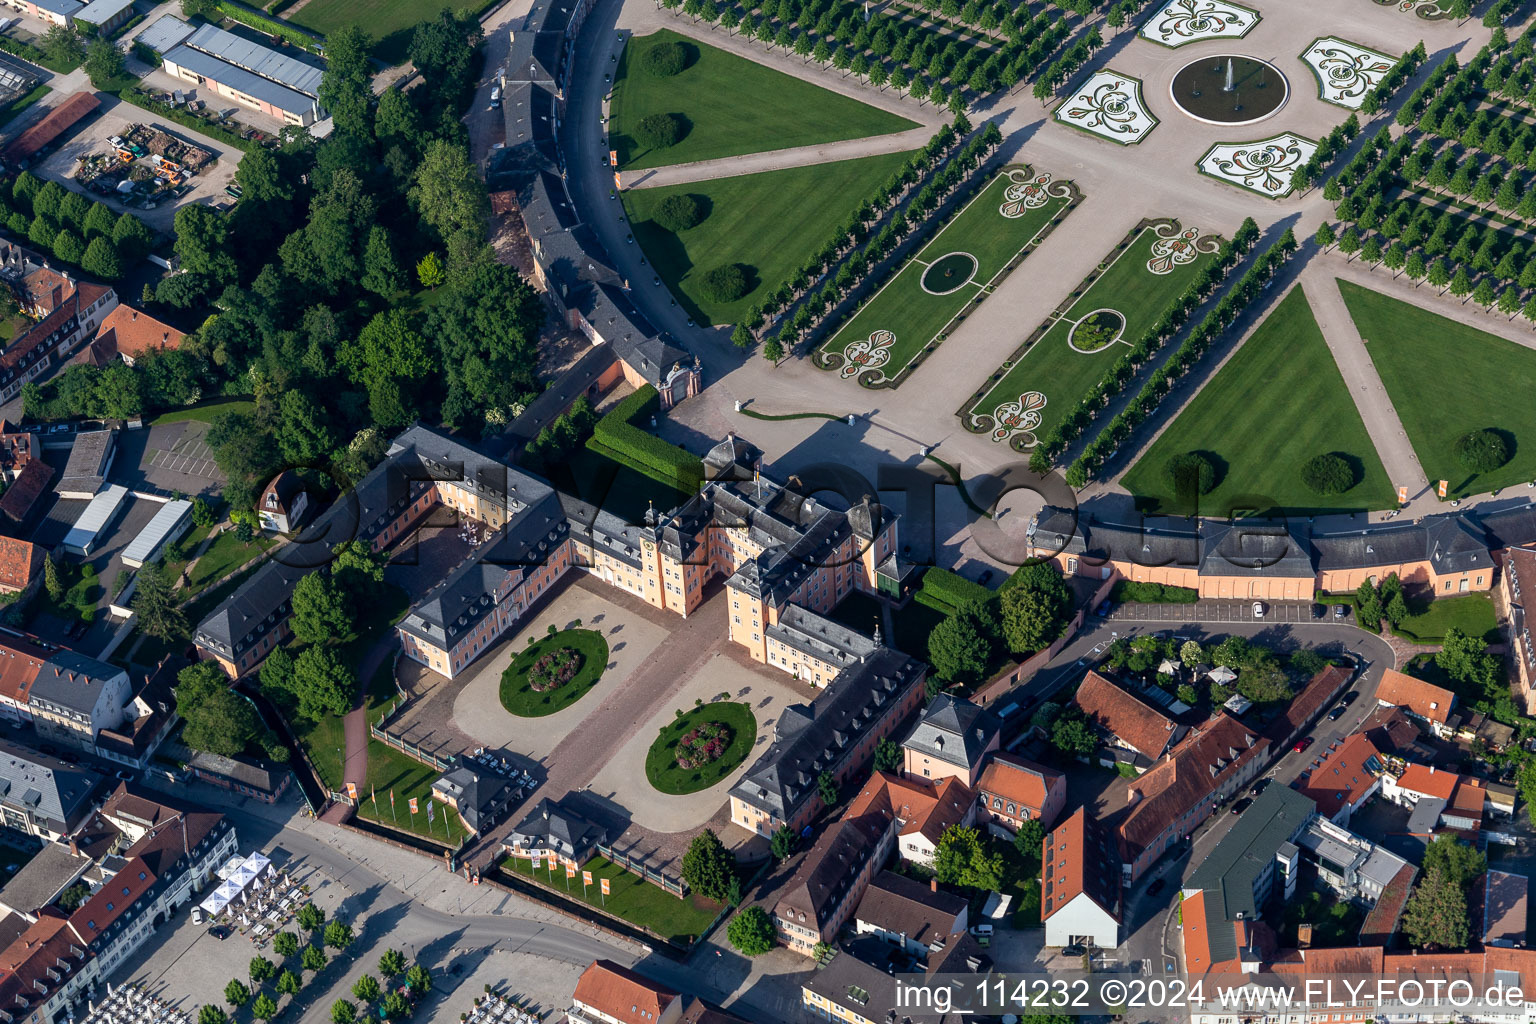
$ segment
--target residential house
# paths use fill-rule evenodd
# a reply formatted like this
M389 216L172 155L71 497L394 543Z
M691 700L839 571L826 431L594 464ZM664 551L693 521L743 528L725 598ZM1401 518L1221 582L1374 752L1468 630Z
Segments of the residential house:
M18 595L16 601L24 600L34 592L43 577L43 560L46 556L46 550L39 545L12 537L0 536L0 595Z
M959 934L940 951L930 956L923 980L910 977L899 978L887 969L888 947L874 938L863 939L836 953L803 981L801 1009L819 1018L851 1024L871 1024L893 1022L900 1024L953 1024L968 1017L953 1009L945 1013L936 1008L941 1005L963 1006L965 997L974 995L975 980L964 976L989 971L992 963L973 938ZM899 993L904 985L913 986L906 991L923 991L925 1006ZM941 987L949 990L941 1001L938 992Z
M973 792L958 777L950 776L934 782L919 778L905 778L877 771L866 788L866 792L884 782L883 798L897 824L898 834L896 848L901 861L931 867L941 837L950 827L971 825L975 821L976 799Z
M682 1014L684 1001L680 995L648 980L634 971L606 959L595 961L582 972L572 997L572 1007L565 1013L571 1024L676 1024Z
M951 936L967 931L969 901L963 897L940 891L935 878L927 885L891 871L882 871L872 879L859 903L855 916L855 930L858 935L872 935L920 959L926 960L930 953L942 948Z
M1293 842L1316 866L1318 879L1329 886L1339 898L1374 904L1387 890L1403 869L1414 870L1413 866L1396 854L1319 815L1313 815Z
M131 366L139 359L159 352L176 350L185 338L182 332L129 305L120 304L101 321L94 347L100 346L108 361L116 357Z
M41 915L0 952L0 1019L10 1024L52 1024L66 1015L67 1007L86 992L99 972L95 968L93 953L74 934L62 914L52 911Z
M1089 670L1075 694L1074 701L1095 725L1115 755L1116 762L1121 760L1143 772L1157 761L1183 738L1188 729L1159 709L1096 672Z
M31 684L28 700L31 719L39 737L94 752L99 732L116 728L123 724L131 697L129 678L125 670L71 651L58 650L43 662Z
M1138 778L1128 781L1130 808L1114 827L1126 882L1133 881L1204 821L1215 808L1233 797L1257 777L1267 762L1271 742L1224 712L1211 719L1168 756Z
M566 806L564 802L544 798L517 824L504 842L504 850L513 857L528 858L534 855L551 854L583 864L593 853L596 847L607 843L609 838L607 830Z
M310 509L309 495L300 477L291 470L283 470L268 483L259 498L257 508L261 529L266 532L285 534L295 532L304 522Z
M1118 947L1123 910L1117 852L1113 840L1096 821L1088 817L1086 808L1080 808L1045 836L1042 845L1042 894L1041 917L1045 927L1045 946L1060 947L1089 942L1102 950Z
M902 744L905 775L936 779L955 776L967 786L974 787L987 755L998 749L1002 723L992 712L969 701L946 694L939 694L928 705Z
M826 827L786 885L771 911L780 940L797 952L810 956L819 943L830 943L852 917L872 876L881 868L895 843L894 822L882 782L873 779L840 819Z
M1011 836L1025 821L1036 820L1049 830L1065 805L1067 788L1066 775L1010 753L999 752L991 754L976 784L978 816L996 834Z
M1384 670L1382 679L1376 692L1379 705L1401 707L1408 714L1424 723L1436 736L1447 737L1454 733L1456 723L1451 720L1457 696L1451 691L1389 668Z
M84 878L93 865L91 858L61 842L44 842L39 850L0 890L0 910L27 923L35 923L46 909L68 888ZM0 947L7 945L15 936L0 940Z
M12 341L0 355L0 403L7 403L19 395L24 384L42 377L51 369L63 363L83 343L93 337L100 322L118 303L117 293L109 286L81 281L69 286L67 292L61 288L51 312Z
M1356 733L1334 743L1314 757L1313 765L1304 771L1294 787L1314 803L1319 814L1339 825L1347 827L1353 813L1380 790L1382 778L1390 767L1389 761L1376 748L1365 733Z
M90 813L93 797L101 786L102 777L89 770L68 765L57 758L7 740L0 740L0 814L7 828L46 840L58 840L72 833Z

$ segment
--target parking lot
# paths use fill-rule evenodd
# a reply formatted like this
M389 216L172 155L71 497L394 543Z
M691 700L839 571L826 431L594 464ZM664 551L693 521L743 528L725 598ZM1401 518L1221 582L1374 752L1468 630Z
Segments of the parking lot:
M1352 625L1352 613L1347 607L1344 616L1335 616L1334 605L1319 613L1321 606L1310 602L1258 602L1263 613L1255 616L1253 600L1220 600L1208 599L1190 603L1126 603L1115 606L1105 618L1109 621L1187 622L1239 622L1307 623L1326 621Z
M205 441L208 426L195 420L154 426L120 433L118 452L113 466L112 479L133 489L152 489L170 493L179 492L188 495L208 494L219 490L224 480Z
M191 203L214 204L231 202L223 190L233 182L241 152L188 129L159 121L148 111L102 94L102 112L30 170L103 203L116 213L130 210L159 232L171 232L176 209ZM90 191L73 178L83 158L113 152L109 138L126 136L134 124L150 125L181 140L211 153L215 159L187 181L192 189L177 201L159 203L154 209L146 210L120 202L117 198Z

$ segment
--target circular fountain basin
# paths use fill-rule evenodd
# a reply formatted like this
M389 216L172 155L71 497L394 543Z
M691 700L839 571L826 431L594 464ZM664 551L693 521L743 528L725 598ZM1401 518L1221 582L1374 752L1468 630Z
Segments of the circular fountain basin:
M1176 106L1186 115L1205 123L1223 125L1244 125L1263 120L1281 109L1288 98L1289 88L1287 79L1273 64L1255 57L1232 54L1223 54L1194 60L1179 70L1170 84L1170 96Z

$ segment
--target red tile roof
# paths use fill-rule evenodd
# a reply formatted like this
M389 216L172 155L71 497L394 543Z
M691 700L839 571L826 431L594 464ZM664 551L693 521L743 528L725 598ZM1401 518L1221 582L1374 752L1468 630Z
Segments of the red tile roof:
M1076 692L1075 701L1082 710L1102 728L1150 760L1156 761L1178 737L1178 724L1162 712L1098 673L1090 670Z
M977 791L990 797L995 796L1013 804L1029 808L1033 817L1037 816L1048 801L1051 792L1065 786L1065 775L1018 756L1004 752L996 752L986 766L977 781Z
M1487 789L1475 780L1463 778L1455 790L1451 799L1449 808L1466 817L1480 820L1486 803Z
M120 304L100 323L99 334L104 339L110 334L115 334L115 351L132 359L152 352L177 349L185 336L180 331L126 304Z
M662 1013L680 996L613 962L604 959L595 961L580 975L573 997L577 1003L590 1007L623 1024L656 1024Z
M101 103L94 92L81 91L75 93L59 104L41 120L25 131L5 148L3 158L6 163L15 164L27 160L56 139L80 120L98 109Z
M21 705L28 702L31 687L42 668L44 662L54 653L53 649L41 646L30 638L7 634L0 634L0 694Z
M1079 896L1085 894L1107 912L1119 920L1120 873L1112 846L1095 821L1088 818L1086 808L1081 808L1047 834L1042 843L1042 921L1048 919Z
M1409 764L1397 781L1398 788L1449 801L1455 790L1460 777L1453 771L1442 771L1416 764Z
M1321 765L1312 769L1305 780L1296 785L1297 790L1315 802L1319 813L1331 818L1345 806L1358 804L1375 784L1379 774L1385 767L1381 754L1366 735L1357 733L1346 738L1342 744L1321 754Z
M78 946L64 919L45 909L42 915L0 954L0 1006L16 1020L24 1020L68 982L89 958L90 952Z
M1386 669L1377 692L1378 702L1403 707L1413 714L1433 722L1442 724L1447 721L1454 699L1454 694L1450 691L1392 669Z
M12 592L26 589L31 583L35 574L41 567L42 551L32 543L12 537L0 536L0 592Z

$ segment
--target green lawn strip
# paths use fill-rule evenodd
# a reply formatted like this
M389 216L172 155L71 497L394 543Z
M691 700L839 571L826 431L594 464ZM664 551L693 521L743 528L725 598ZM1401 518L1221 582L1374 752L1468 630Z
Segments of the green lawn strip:
M466 833L456 812L446 806L434 805L432 823L428 822L428 800L431 796L431 784L442 774L440 770L417 760L381 741L370 739L368 747L368 764L367 781L359 790L356 812L360 817L422 836L452 846L460 845ZM409 800L412 796L418 799L418 814L410 814ZM392 811L390 800L391 791L396 799Z
M276 544L276 539L258 532L250 543L238 540L233 527L227 527L218 534L192 568L185 594L195 595L210 583L220 578L249 560L267 552Z
M1165 474L1171 457L1190 451L1213 452L1219 475L1216 487L1201 499L1202 510L1257 509L1295 512L1392 507L1395 493L1301 289L1295 287L1121 480L1142 506L1164 512L1180 511ZM1342 495L1317 494L1302 483L1302 467L1311 457L1338 451L1357 464L1359 483Z
M683 795L700 791L716 784L742 763L750 753L756 738L756 721L749 704L726 701L718 701L693 708L663 727L647 753L645 770L647 778L655 789L664 794ZM699 768L683 768L676 763L678 742L690 731L711 722L721 723L729 729L730 739L723 753L715 760Z
M877 188L903 167L912 154L903 152L663 187L627 190L621 195L635 238L666 286L693 317L706 325L738 322L747 309L783 284ZM737 300L719 303L702 295L697 279L710 268L739 262L753 268L753 288ZM660 202L672 194L694 194L705 198L711 212L699 225L675 235L651 220Z
M640 169L897 133L917 127L915 122L663 28L649 35L633 37L627 44L616 71L610 106L610 145L617 151L621 170ZM671 147L648 151L626 131L644 117L655 114L678 114L691 122L686 134ZM658 78L639 65L642 55L656 45L680 42L689 51L689 65L677 75Z
M1498 642L1498 623L1492 599L1488 594L1467 594L1449 597L1439 597L1426 603L1410 602L1410 615L1392 631L1408 639L1425 643L1438 643L1443 641L1449 629L1453 627L1474 638L1483 638L1491 643Z
M150 420L150 426L189 421L210 423L221 413L229 412L252 413L256 405L253 400L238 398L221 398L193 406L163 413Z
M546 863L535 874L527 858L508 858L501 863L502 870L520 875L575 900L579 900L672 941L686 943L703 932L721 911L721 905L696 895L680 898L626 870L602 856L592 856L571 880L566 878L564 868L558 865L551 872ZM581 869L593 874L592 886L584 888ZM600 881L603 877L610 880L610 894L602 896Z
M587 629L566 629L541 638L519 653L504 672L500 684L500 697L503 707L511 714L526 718L542 717L561 711L577 702L596 685L608 663L609 648L601 633ZM535 690L529 678L530 671L546 656L560 658L567 649L581 660L575 674L567 683L545 691Z
M1536 351L1341 279L1337 282L1351 316L1429 480L1449 480L1449 497L1464 497L1536 479L1536 403L1510 399L1536 391ZM1466 432L1491 427L1513 438L1513 457L1503 466L1486 474L1472 474L1457 461L1452 446Z
M349 25L361 27L374 41L373 56L391 65L403 63L415 26L434 18L444 9L478 14L488 7L492 0L469 0L464 4L416 0L312 0L284 19L323 35Z
M821 346L825 353L841 352L850 343L869 338L875 331L886 330L896 335L884 371L889 379L899 376L969 302L985 294L985 288L1020 251L1047 228L1071 201L1068 197L1055 198L1017 218L1004 218L999 212L1003 193L1011 182L1002 172L912 258ZM929 265L952 253L968 253L976 259L976 268L968 284L936 295L922 286Z
M1036 391L1046 396L1046 405L1040 409L1041 423L1033 432L1039 438L1049 433L1058 418L1072 411L1082 396L1100 380L1120 355L1119 341L1087 353L1075 351L1068 343L1074 323L1099 309L1113 309L1126 320L1120 339L1131 344L1152 326L1173 301L1182 294L1208 263L1216 258L1214 253L1199 252L1192 262L1174 266L1168 274L1156 275L1146 267L1157 236L1150 225L1137 235L1062 316L969 408L972 415L992 415L999 404L1018 400L1025 392Z

